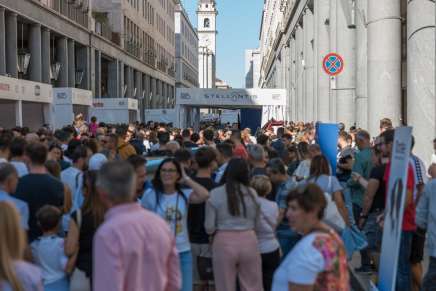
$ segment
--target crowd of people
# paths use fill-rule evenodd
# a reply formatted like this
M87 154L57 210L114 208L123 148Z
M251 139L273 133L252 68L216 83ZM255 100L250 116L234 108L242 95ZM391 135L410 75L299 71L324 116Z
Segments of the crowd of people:
M204 126L197 132L190 128L180 129L157 123L121 125L107 125L92 118L89 125L82 122L54 131L44 128L32 133L28 128L0 129L0 290L95 291L123 290L178 291L216 291L350 290L350 260L360 252L361 263L356 272L377 274L381 246L386 195L390 172L390 160L395 132L389 119L380 120L380 135L373 137L365 130L353 127L347 130L343 124L339 125L337 164L335 170L315 140L316 129L313 124L288 122L277 128L265 128L253 134L250 129L239 130L237 124L218 127ZM436 164L430 165L428 173L423 161L411 152L408 173L407 192L396 281L397 290L436 290ZM430 262L427 273L423 275L424 244L427 237Z

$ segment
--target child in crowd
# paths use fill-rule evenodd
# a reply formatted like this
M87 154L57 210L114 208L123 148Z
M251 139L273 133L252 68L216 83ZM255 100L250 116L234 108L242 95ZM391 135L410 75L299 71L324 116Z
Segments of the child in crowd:
M44 288L45 291L69 291L69 285L66 271L68 260L64 253L64 239L58 236L58 235L62 213L58 207L46 205L39 210L36 215L39 226L44 234L31 244L32 255L34 262L41 268L43 276Z

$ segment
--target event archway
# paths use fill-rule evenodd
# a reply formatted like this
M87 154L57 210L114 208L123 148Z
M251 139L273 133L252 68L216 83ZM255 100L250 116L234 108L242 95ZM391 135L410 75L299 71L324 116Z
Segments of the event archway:
M192 127L198 129L200 122L200 108L241 109L241 126L250 128L254 131L273 118L277 120L286 120L286 101L287 99L286 90L282 89L210 89L188 88L176 88L176 106L175 111L178 115L176 119L176 126L180 128Z

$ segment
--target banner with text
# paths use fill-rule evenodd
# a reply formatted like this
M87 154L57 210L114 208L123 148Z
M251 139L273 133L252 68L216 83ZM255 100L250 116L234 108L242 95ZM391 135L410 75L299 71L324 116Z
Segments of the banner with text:
M412 127L400 127L395 129L395 135L393 144L390 168L390 175L389 179L384 220L384 224L382 244L379 273L379 280L378 287L380 291L388 291L395 290L395 283L396 279L402 229L403 216L407 192L407 178L412 136Z

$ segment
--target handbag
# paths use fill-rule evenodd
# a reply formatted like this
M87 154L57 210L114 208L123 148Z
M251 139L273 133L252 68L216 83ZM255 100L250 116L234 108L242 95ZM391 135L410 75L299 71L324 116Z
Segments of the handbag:
M326 208L324 212L324 216L323 221L334 229L339 233L341 233L345 228L345 223L343 218L339 212L339 211L336 204L332 199L330 194L326 192L324 192L324 196L327 202L327 204ZM331 175L329 178L329 182L328 189L330 189L331 181Z
M341 235L346 251L348 260L351 260L352 256L355 251L359 251L367 247L368 243L367 242L366 236L358 229L356 225L352 225L351 227L346 227L343 231Z
M198 256L197 259L197 267L200 279L203 281L214 281L214 276L212 258L208 257L204 257Z

